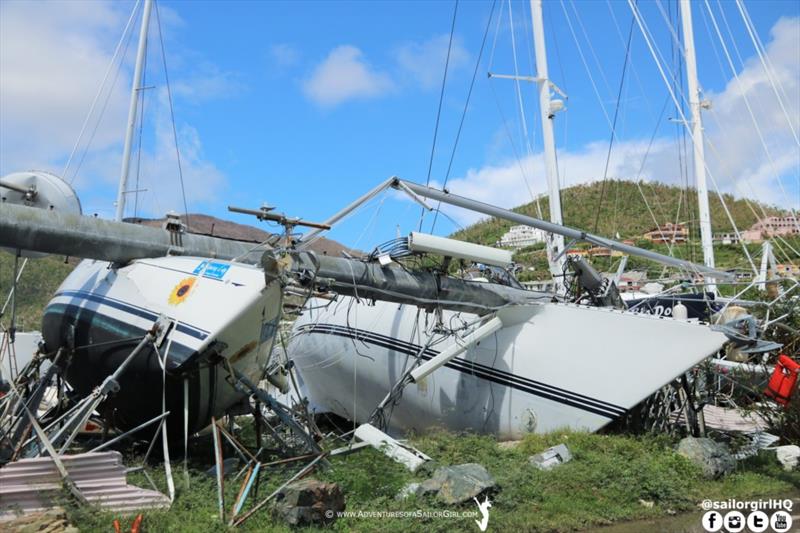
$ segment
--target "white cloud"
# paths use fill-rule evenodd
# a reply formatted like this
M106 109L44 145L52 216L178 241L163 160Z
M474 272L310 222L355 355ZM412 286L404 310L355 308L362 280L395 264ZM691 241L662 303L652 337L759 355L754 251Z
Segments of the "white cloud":
M422 42L408 42L398 47L395 52L397 62L402 71L413 78L419 85L426 89L436 88L441 85L447 55L449 40L449 35L443 34ZM452 44L448 69L452 72L468 63L469 55L458 37L454 37Z
M733 78L719 94L706 94L713 102L712 111L704 113L706 137L706 161L710 173L708 186L711 194L716 194L715 181L722 192L728 192L788 208L800 209L800 151L792 135L784 114L758 58L748 59L738 74L772 159L768 158L748 113L740 87ZM534 194L546 192L543 156L538 153L519 160L506 160L469 170L462 176L449 180L448 189L453 192L505 207L514 207L531 201L531 195L522 175L527 176ZM667 138L656 139L648 153L648 140L625 140L615 143L608 171L608 177L631 180L638 178L676 184L680 182L679 160L674 141ZM766 51L785 94L783 103L796 131L800 132L800 60L800 18L780 19L772 29ZM586 144L577 150L560 150L558 156L562 187L602 179L608 147L607 139ZM480 217L472 213L447 209L462 225L474 222Z
M332 107L351 99L370 98L377 97L391 90L393 86L391 79L387 74L376 70L366 62L360 49L350 45L342 45L333 49L326 58L320 64L316 66L310 77L303 82L303 89L307 97L319 105L326 107Z
M771 28L771 40L766 47L767 56L774 67L775 83L784 94L779 101L757 56L749 58L738 73L739 82L732 78L721 93L706 95L713 101L713 108L705 117L710 145L706 152L713 174L721 185L740 194L752 196L754 190L762 200L788 207L800 208L800 193L797 188L800 177L800 150L791 132L787 115L795 132L800 133L800 18L782 18ZM761 138L748 113L747 103L749 103L761 133ZM762 146L762 137L771 157ZM786 114L781 107L781 101L786 109Z
M4 172L48 164L70 150L78 134L85 115L101 82L118 37L125 23L125 14L117 11L112 4L96 2L66 2L38 3L0 2L0 164ZM100 124L94 138L95 145L102 148L118 140L127 108L127 98L120 91L111 95L106 110L107 119ZM118 83L129 83L125 72Z
M78 0L67 2L0 2L0 175L22 169L39 168L61 173L129 16L132 4ZM87 211L108 215L113 212L128 106L133 55L139 28L134 27L125 62L115 85L111 88L103 117L96 125L92 119L76 157L72 162L67 178L81 165L74 183ZM166 209L183 210L171 120L160 65L160 50L154 49L150 56L159 58L148 70L148 84L157 86L146 93L144 147L141 154L141 187L148 189L139 212L160 217ZM222 71L188 51L193 61L173 61L183 67L172 71L173 100L194 104L236 93L242 87L234 74ZM198 131L178 118L178 133L182 167L190 205L214 200L214 193L224 186L225 176L204 157ZM165 31L183 25L177 14L161 7L161 18ZM134 189L138 156L137 152L131 164L130 190ZM91 136L92 140L83 158L83 148ZM96 111L104 105L104 92Z

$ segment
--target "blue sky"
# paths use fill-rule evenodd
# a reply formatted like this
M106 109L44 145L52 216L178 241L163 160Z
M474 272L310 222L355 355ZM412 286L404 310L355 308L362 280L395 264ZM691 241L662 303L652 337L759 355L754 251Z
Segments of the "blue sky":
M179 2L164 0L158 3L189 209L227 217L226 205L257 207L264 201L291 215L322 220L391 174L422 183L426 181L454 2ZM61 174L65 167L88 212L112 216L138 26L111 76L71 161L70 153L135 3L131 2L3 2L0 6L0 174L26 168L45 168ZM767 78L735 2L694 2L693 11L700 83L714 107L704 115L711 187L792 208L800 207L800 158L794 132L800 131L800 3L787 1L744 2L774 71ZM448 184L453 191L511 208L544 191L544 169L534 85L520 85L530 148L526 148L514 81L487 78L486 72L513 74L512 23L519 74L534 73L528 2L497 2ZM568 94L567 109L555 118L561 180L566 185L602 179L632 16L627 1L545 1L544 10L551 80ZM608 176L693 184L691 165L682 170L674 120L678 115L638 27L634 27ZM126 213L157 216L169 209L183 211L158 27L155 17L150 26L141 155L137 148L131 187L148 189ZM492 3L462 0L458 8L431 177L433 184L443 183ZM373 202L330 234L347 244L367 248L417 227L420 208L390 192ZM641 13L670 73L680 71L666 18L677 24L675 1L640 2ZM735 79L713 26L717 22L739 79ZM451 210L447 213L460 225L475 221L475 216ZM440 217L435 232L447 234L458 226ZM759 122L755 128L747 104Z

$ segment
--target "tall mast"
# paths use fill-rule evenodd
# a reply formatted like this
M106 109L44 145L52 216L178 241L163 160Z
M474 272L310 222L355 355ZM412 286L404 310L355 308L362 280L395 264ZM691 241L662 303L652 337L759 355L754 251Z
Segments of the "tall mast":
M147 38L150 15L153 0L144 0L142 19L131 93L127 127L122 160L122 164L117 196L115 220L121 221L124 215L126 192L130 163L130 158L137 115L138 98L143 72L143 67L147 45Z
M555 144L552 119L554 115L551 111L550 86L546 53L541 0L530 0L531 13L533 30L540 112L543 140L545 168L549 192L549 203L550 221L559 225L563 224L560 196L560 185L557 169ZM566 258L564 251L564 238L560 235L550 234L548 241L547 250L551 273L554 277L563 275L563 269Z
M711 269L715 267L708 193L706 181L706 170L704 154L704 140L701 113L701 109L704 104L701 100L697 77L696 60L693 33L693 27L690 0L680 0L680 8L685 50L685 57L691 115L691 121L689 125L691 129L693 145L694 165L699 207L699 218L704 264ZM715 291L714 279L707 279L707 290Z

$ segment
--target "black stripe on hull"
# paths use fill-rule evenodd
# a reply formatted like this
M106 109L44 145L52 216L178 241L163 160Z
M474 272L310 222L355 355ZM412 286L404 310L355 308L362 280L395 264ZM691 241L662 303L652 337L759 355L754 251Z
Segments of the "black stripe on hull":
M70 291L66 290L56 293L55 297L69 297L81 300L89 301L105 305L147 320L154 322L160 318L158 314L138 306L112 298L95 293L84 291ZM193 326L182 323L178 323L176 329L180 332L201 340L205 340L208 336L209 332Z
M79 395L87 395L107 377L112 374L146 333L143 329L84 307L51 302L45 310L42 325L43 336L49 351L65 344L73 336L76 348L66 372L66 379ZM189 432L193 433L207 427L217 401L214 392L216 373L213 367L201 370L196 367L180 372L171 372L180 361L195 358L198 353L178 342L172 342L167 366L165 397L167 410L171 413L167 420L169 439L183 442L184 380L189 380ZM120 390L103 404L109 408L114 424L121 429L130 429L162 413L162 371L156 351L149 346L139 354L119 377Z
M456 358L443 365L451 369L552 401L611 419L621 416L627 412L625 408L564 389L536 381L478 363ZM363 342L408 355L415 356L422 350L421 346L371 332L329 324L311 324L299 328L300 332L325 334L347 338ZM420 358L427 361L440 353L427 348Z

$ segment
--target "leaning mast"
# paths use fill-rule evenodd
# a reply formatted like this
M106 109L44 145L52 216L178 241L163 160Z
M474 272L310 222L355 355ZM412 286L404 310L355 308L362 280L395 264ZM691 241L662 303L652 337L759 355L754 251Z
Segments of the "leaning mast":
M550 221L555 224L563 225L560 194L560 182L558 174L553 126L553 120L554 114L551 110L550 89L546 51L541 0L530 0L531 13L537 74L536 81L538 85L540 116L542 130L545 167L549 193L549 205ZM555 278L563 275L566 258L564 240L563 236L555 234L549 234L547 249L551 273Z
M141 86L144 62L147 45L147 35L152 4L153 0L144 0L142 19L137 53L132 84L128 119L122 159L122 164L117 196L115 220L119 221L123 220L127 191L126 191L129 172L131 151L134 137L137 114L139 92L142 88Z
M705 104L700 97L700 91L698 82L690 0L680 0L680 9L684 42L687 79L691 117L690 127L693 146L694 166L698 198L699 218L704 264L711 269L715 268L710 212L706 179L706 170L704 152L704 142L701 110ZM715 292L714 278L707 278L707 289Z

